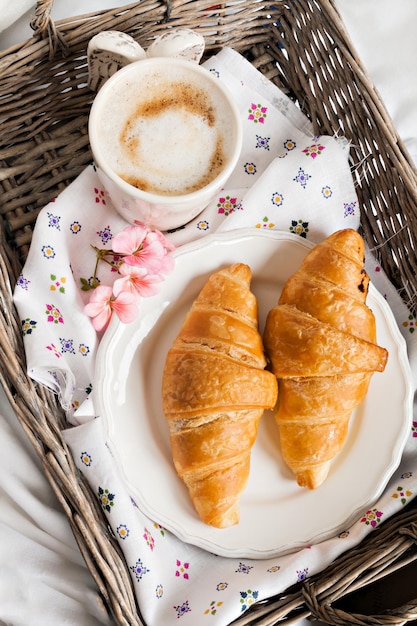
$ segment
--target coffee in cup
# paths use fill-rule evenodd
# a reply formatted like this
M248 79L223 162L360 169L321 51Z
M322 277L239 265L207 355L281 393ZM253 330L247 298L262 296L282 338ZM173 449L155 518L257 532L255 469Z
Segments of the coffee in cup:
M162 57L144 59L130 64L113 74L101 88L93 103L89 123L90 143L100 178L116 209L127 221L141 220L161 230L171 229L185 224L203 210L218 191L223 187L236 165L241 149L242 133L239 113L231 95L218 78L199 65L180 59Z

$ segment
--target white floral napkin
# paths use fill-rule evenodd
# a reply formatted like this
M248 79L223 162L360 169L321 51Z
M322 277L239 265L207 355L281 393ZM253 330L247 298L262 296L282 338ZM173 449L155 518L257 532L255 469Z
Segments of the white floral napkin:
M401 464L375 507L362 513L352 526L333 538L286 556L264 560L238 559L215 556L197 547L184 543L142 513L128 491L107 445L102 419L94 410L94 382L95 358L100 339L84 309L91 293L80 288L81 284L91 284L96 258L92 245L103 250L112 249L112 241L127 225L115 212L92 164L57 198L43 209L39 215L27 261L15 290L15 300L21 319L30 376L51 388L58 394L73 426L63 433L76 462L96 494L125 556L134 584L140 608L147 625L198 624L227 625L256 602L282 592L294 583L322 570L338 555L360 542L367 533L405 505L417 492L417 420L410 432ZM314 136L309 122L289 99L236 52L226 48L204 64L233 91L242 116L244 142L241 159L226 186L206 209L190 223L164 236L177 247L211 233L248 227L287 231L316 242L339 228L359 226L359 209L348 160L348 144L342 137ZM389 301L407 343L412 364L415 359L415 321L368 250L367 268L374 283ZM102 284L112 285L118 276L115 264L105 265L98 273Z

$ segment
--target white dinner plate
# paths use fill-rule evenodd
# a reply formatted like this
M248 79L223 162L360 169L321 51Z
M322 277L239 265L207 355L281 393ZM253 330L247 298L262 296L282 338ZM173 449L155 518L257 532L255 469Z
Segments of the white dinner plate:
M311 491L299 487L281 457L277 429L271 412L264 413L252 453L250 477L240 502L241 517L239 525L226 529L217 529L200 522L188 497L188 492L176 473L172 461L167 424L161 408L161 381L166 355L192 302L211 273L234 262L246 262L253 271L252 289L258 298L261 333L267 312L275 305L285 281L299 266L312 244L298 236L275 231L244 230L214 235L184 246L176 252L176 267L164 282L160 294L142 300L140 316L133 324L125 325L114 319L102 340L97 359L97 374L95 388L97 407L106 424L109 444L120 467L132 496L143 512L182 540L222 556L245 558L267 558L290 552L338 533L343 530L377 500L399 463L412 420L412 384L405 343L387 303L371 284L367 302L377 319L378 343L389 350L389 358L385 372L374 374L365 400L353 414L346 443L332 464L328 478L319 489Z

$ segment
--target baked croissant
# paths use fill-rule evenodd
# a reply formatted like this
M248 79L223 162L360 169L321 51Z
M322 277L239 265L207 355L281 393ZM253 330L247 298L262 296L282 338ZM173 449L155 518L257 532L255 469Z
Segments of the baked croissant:
M346 229L335 232L308 253L300 267L287 281L279 298L278 305L267 314L264 335L264 345L272 370L277 377L279 393L276 415L283 458L295 475L299 485L315 490L326 479L332 460L341 449L346 439L351 412L364 400L372 374L384 370L388 356L387 351L376 344L376 328L374 315L366 304L369 278L364 269L364 241L355 230Z
M251 449L256 438L259 420L264 410L274 408L277 396L277 382L275 376L264 369L266 365L261 335L258 330L258 311L256 298L250 290L251 270L247 265L239 263L212 274L194 302L175 341L167 354L162 383L162 400L163 410L169 424L172 454L176 471L187 487L195 509L204 523L220 528L224 528L239 523L239 498L246 484L249 472Z

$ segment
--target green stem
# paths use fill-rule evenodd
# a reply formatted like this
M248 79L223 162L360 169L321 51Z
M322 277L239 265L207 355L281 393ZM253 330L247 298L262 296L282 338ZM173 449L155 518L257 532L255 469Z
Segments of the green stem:
M100 249L95 246L90 244L96 254L96 261L93 274L92 281L92 288L98 287L99 283L97 276L98 268L100 261L103 261L109 265L114 267L114 264L112 264L112 261L107 259L108 256L112 257L113 261L115 256L121 256L118 254L116 255L112 250Z

